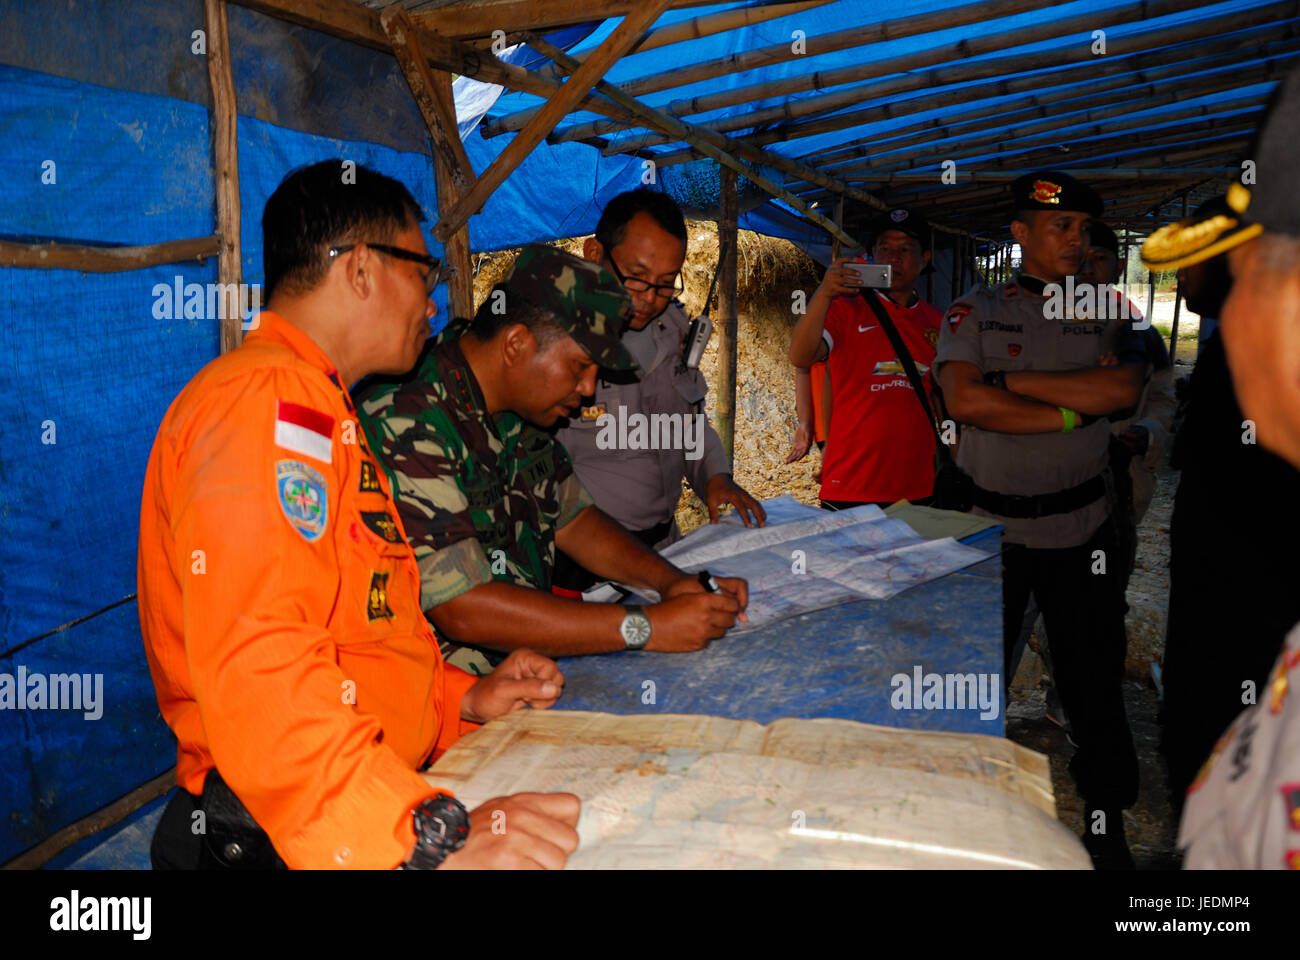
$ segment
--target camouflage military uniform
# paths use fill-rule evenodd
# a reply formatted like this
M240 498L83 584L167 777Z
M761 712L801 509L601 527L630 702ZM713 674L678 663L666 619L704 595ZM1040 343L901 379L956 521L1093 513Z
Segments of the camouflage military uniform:
M549 592L555 551L554 534L593 502L575 474L567 453L548 433L508 410L489 415L479 384L458 342L470 323L462 319L425 347L414 376L405 381L363 385L357 389L359 419L388 476L421 573L421 605L425 612L493 579ZM549 247L528 247L499 286L507 292L507 303L519 297L552 309L556 321L603 366L635 366L617 341L629 303L612 276L597 266ZM472 672L488 672L503 656L469 649L441 637L444 659Z

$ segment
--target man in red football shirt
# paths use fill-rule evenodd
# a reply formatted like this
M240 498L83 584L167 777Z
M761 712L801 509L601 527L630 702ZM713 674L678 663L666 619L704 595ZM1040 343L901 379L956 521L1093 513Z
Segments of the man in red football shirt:
M788 358L798 368L826 359L832 394L831 413L822 474L821 501L827 509L843 509L868 503L884 506L901 499L928 504L933 489L935 437L904 368L877 316L864 298L877 297L897 329L928 389L942 314L918 297L913 287L931 257L924 243L929 231L924 220L909 209L895 209L870 223L873 262L893 267L889 290L863 289L844 258L835 261L809 302L807 311L793 330Z

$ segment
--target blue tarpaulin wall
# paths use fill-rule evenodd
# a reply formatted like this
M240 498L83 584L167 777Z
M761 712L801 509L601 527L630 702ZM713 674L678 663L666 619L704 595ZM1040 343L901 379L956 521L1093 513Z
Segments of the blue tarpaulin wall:
M0 708L0 862L146 781L174 762L174 741L159 715L142 648L134 599L140 490L152 438L168 405L187 380L219 351L217 319L158 316L156 286L216 281L216 264L212 261L103 275L0 267L0 682L19 673L103 675L99 711ZM192 32L204 24L200 0L164 4L142 0L0 0L0 239L144 245L215 233L206 62L192 51ZM237 94L244 281L261 282L260 210L279 180L294 166L329 157L353 159L405 181L432 222L437 217L426 131L392 56L230 6L232 68ZM471 246L479 252L591 232L607 199L642 182L645 164L635 155L605 155L583 143L560 143L536 149L470 221ZM936 66L945 62L947 45L1004 30L1120 6L1124 0L1079 0L1012 17L794 60L648 95L644 101L658 107L693 96L933 48ZM796 28L810 37L881 19L880 6L844 0L799 15L626 57L606 77L618 82L770 44L789 43ZM458 115L472 164L481 172L514 136L483 138L475 124L542 103L538 97L458 81ZM947 116L966 101L957 83L946 108L907 115L905 101L926 89L892 96L890 118L767 146L796 157L929 118ZM793 240L825 259L826 235L773 200L744 214L740 226ZM1269 87L1224 81L1224 90L1184 103L1136 107L1130 116L1150 121L1115 139L1115 154L1160 130L1169 111L1192 102L1214 106ZM1210 19L1229 36L1260 2L1233 0L1108 30L1112 38L1158 25ZM613 21L554 38L578 51L598 45L616 25ZM890 19L959 5L949 0L896 0L887 11ZM1093 41L1085 32L1007 51L1051 50ZM773 99L690 117L691 122L707 122L779 103ZM981 95L969 105L1023 107L1023 97ZM737 5L668 11L658 26ZM959 139L917 151L935 168ZM1083 67L1065 88L1088 91L1089 75ZM520 47L508 59L535 69L535 57ZM993 114L978 132L1011 131ZM868 87L854 109L875 104ZM1268 55L1294 56L1293 43ZM595 117L576 113L560 126Z

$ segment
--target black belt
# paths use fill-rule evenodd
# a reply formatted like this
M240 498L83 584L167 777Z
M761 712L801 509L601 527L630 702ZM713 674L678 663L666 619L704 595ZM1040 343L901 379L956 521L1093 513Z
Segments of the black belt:
M1001 494L978 486L974 487L974 505L997 516L1013 519L1034 519L1057 514L1068 513L1089 505L1107 494L1104 477L1100 474L1085 482L1067 489L1047 494L1027 495Z

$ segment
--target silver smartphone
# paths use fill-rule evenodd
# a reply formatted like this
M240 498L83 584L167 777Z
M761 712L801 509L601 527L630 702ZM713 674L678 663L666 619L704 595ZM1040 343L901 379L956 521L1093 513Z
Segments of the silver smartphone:
M889 289L892 284L892 264L875 264L850 261L844 265L858 274L860 286L868 288Z

